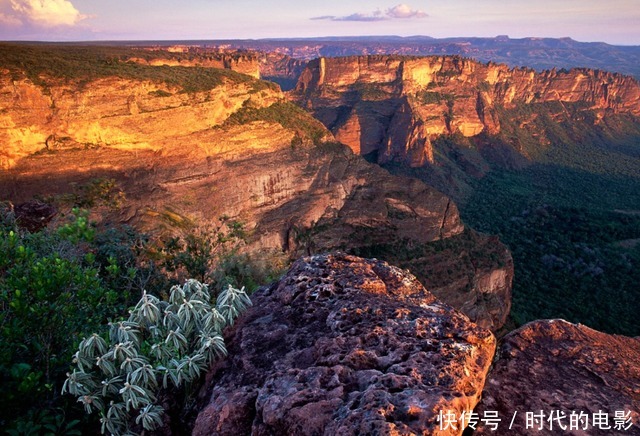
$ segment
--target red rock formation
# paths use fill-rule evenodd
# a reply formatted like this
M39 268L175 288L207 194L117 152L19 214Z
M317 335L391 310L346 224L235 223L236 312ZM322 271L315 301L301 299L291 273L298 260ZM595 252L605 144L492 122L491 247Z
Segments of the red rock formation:
M423 244L460 235L464 229L455 205L447 197L418 181L396 177L352 154L348 148L335 144L314 145L303 131L297 131L298 124L312 125L330 139L330 133L308 115L286 125L258 120L221 128L230 115L246 107L264 111L281 98L283 93L250 80L237 83L226 81L209 90L190 93L176 91L165 83L109 77L82 84L49 79L47 91L23 78L14 82L7 73L0 82L0 99L8 109L0 114L0 139L6 139L3 151L11 157L10 169L0 174L0 190L6 199L21 203L37 195L55 196L68 194L97 178L113 179L124 194L121 210L104 211L110 221L122 221L154 233L175 231L175 227L190 223L215 224L222 215L242 221L251 236L247 250L273 249L298 255L332 249L353 250L378 244L412 243ZM470 306L457 295L454 304L465 309L478 323L497 329L508 312L509 291L490 292L493 297L506 299L501 313ZM450 261L449 265L479 283L486 272ZM446 299L446 294L471 289L468 283L460 281L462 289L450 285L439 296ZM440 289L438 278L445 276L436 272L430 277Z
M193 435L285 434L310 435L414 434L427 435L462 434L462 429L442 431L437 420L440 412L448 410L458 413L470 410L476 403L495 349L495 339L491 333L469 322L467 318L437 300L410 274L382 262L343 255L323 255L299 260L279 282L254 294L252 308L238 320L228 343L229 357L208 374L207 406L198 415Z
M562 320L543 320L530 323L506 336L497 353L498 357L488 377L478 412L481 417L486 411L497 411L502 419L498 433L485 426L475 434L554 435L563 434L608 435L613 434L640 435L640 339L602 333L579 324L575 325ZM538 415L543 414L543 419L527 427L527 412ZM623 430L614 428L617 421L624 422ZM571 429L572 415L577 425ZM625 418L616 420L616 412ZM508 431L512 419L514 424Z
M496 108L512 108L517 105L556 102L582 105L581 110L595 112L597 120L610 113L625 113L640 117L640 86L635 79L618 74L586 69L554 70L537 73L532 70L520 68L511 69L504 65L484 64L468 59L452 56L418 58L393 56L362 56L342 58L322 58L309 62L291 96L302 105L313 110L315 115L341 140L357 153L364 154L375 152L380 163L396 160L416 167L434 163L434 153L431 140L440 135L458 132L467 137L472 137L484 132L494 135L500 132L501 121ZM358 114L356 123L353 114Z

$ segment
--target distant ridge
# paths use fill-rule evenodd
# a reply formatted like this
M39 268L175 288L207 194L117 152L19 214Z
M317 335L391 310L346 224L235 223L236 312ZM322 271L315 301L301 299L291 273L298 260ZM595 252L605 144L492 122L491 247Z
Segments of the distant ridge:
M332 57L369 54L397 54L422 56L429 55L459 55L486 62L504 63L512 67L530 67L538 70L583 67L627 74L640 79L640 46L620 46L599 42L581 42L568 38L544 38L534 37L514 39L504 35L493 37L460 37L439 39L426 36L415 35L406 37L394 36L369 36L298 38L276 38L248 40L172 41L155 42L159 45L192 45L271 52L275 51L299 59L308 60L319 57Z

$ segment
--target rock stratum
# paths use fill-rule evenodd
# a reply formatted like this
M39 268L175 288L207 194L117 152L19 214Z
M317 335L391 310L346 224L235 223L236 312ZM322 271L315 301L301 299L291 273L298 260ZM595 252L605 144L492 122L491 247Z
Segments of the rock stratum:
M457 173L478 177L487 171L490 163L497 162L504 166L516 166L562 140L569 141L566 137L552 138L554 127L565 128L576 143L610 135L621 137L626 133L616 129L614 120L621 118L636 124L633 134L638 134L637 121L640 114L640 85L634 78L619 74L587 69L536 71L524 68L510 68L505 65L479 62L455 56L433 56L421 58L397 56L358 56L341 58L320 58L309 62L291 95L292 99L307 108L343 143L348 145L355 153L367 156L380 164L398 163L412 167L430 167L443 172L445 181L438 185L442 190L455 179ZM437 141L442 137L454 139L465 146L451 146L447 140Z
M29 68L7 67L0 72L0 135L3 170L0 181L3 198L19 204L37 196L51 199L74 198L95 180L110 180L122 194L117 207L99 209L101 218L109 222L123 222L156 234L188 230L196 226L216 226L222 216L243 222L249 234L248 250L277 250L296 255L333 249L368 250L383 245L400 247L407 243L420 247L447 240L450 256L439 256L438 267L420 273L445 301L447 293L452 296L452 304L462 308L478 323L496 330L504 324L509 310L513 267L508 250L497 241L465 229L455 204L442 194L419 181L397 177L355 155L349 148L335 143L330 132L303 111L286 101L278 87L231 71L198 67L153 66L128 62L116 63L109 57L93 63L94 75L61 78L44 72L35 75L25 53L20 56ZM429 255L422 254L413 267L428 265ZM50 71L71 67L52 63L56 58L51 58ZM452 281L448 271L454 271L460 276ZM497 256L486 256L487 251L496 252Z
M462 434L462 429L455 431L440 431L439 411L450 410L459 413L473 409L477 403L495 348L495 339L490 332L473 324L463 315L440 302L410 274L383 262L339 254L308 257L297 261L280 281L254 294L252 308L239 319L228 341L229 357L208 373L208 405L198 414L193 435L243 435L292 434L300 435L421 434Z

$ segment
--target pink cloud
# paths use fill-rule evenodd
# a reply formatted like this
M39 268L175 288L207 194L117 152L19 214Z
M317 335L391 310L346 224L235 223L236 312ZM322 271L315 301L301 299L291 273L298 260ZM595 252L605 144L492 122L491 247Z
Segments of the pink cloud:
M79 12L73 4L67 0L10 0L11 8L13 13L7 16L15 22L20 22L27 21L37 25L45 27L62 26L74 26L87 17Z

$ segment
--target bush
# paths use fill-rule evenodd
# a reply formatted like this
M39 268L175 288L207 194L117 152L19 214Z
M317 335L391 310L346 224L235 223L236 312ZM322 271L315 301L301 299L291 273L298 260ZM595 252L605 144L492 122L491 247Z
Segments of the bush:
M78 401L83 404L87 413L99 412L102 432L117 435L130 432L137 426L151 431L162 425L163 408L158 404L158 393L161 389L178 388L197 380L201 374L215 359L226 354L222 331L225 326L232 325L234 320L252 303L243 288L239 290L229 286L218 296L214 306L206 285L194 280L189 280L182 286L172 286L167 303L145 292L126 321L111 323L108 341L96 333L81 342L74 359L76 367L68 376L62 391L78 397Z

